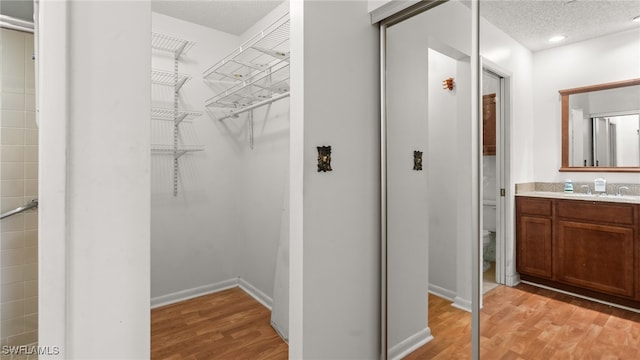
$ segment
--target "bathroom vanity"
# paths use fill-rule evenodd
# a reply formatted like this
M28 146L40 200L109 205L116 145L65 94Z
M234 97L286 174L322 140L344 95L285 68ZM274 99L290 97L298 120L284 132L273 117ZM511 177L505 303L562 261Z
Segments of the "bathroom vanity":
M638 235L640 219L640 197L628 196L623 197L539 192L516 195L516 268L522 280L528 281L615 303L640 309L640 239Z

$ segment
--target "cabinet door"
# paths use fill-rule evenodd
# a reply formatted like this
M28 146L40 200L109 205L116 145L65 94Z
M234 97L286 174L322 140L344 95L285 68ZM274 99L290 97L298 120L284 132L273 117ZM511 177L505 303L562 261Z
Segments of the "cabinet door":
M634 293L634 249L633 245L634 233L632 228L626 227L569 221L558 221L557 246L554 256L554 261L557 280L571 285L620 296L633 297Z
M483 95L483 155L496 155L496 94Z
M552 222L550 218L545 218L520 215L517 220L516 250L517 256L516 268L519 273L526 274L543 278L551 279L552 275Z

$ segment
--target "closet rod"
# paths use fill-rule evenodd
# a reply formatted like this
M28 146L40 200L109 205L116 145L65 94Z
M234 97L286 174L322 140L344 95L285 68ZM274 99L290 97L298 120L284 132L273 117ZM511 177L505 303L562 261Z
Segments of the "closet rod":
M224 116L217 120L221 121L228 118L234 117L240 114L254 109L274 102L283 98L287 98L290 94L291 93L287 92L265 100L246 107L232 113Z

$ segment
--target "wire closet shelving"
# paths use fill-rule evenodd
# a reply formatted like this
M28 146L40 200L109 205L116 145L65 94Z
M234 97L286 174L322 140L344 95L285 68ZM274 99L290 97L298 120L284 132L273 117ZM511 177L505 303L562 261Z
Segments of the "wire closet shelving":
M217 94L205 101L205 105L212 116L220 120L231 118L289 96L289 38L290 24L289 15L287 14L247 41L227 56L208 69L203 74L203 78Z
M203 114L200 112L183 110L179 108L179 93L181 89L191 78L189 75L183 74L178 71L180 58L196 44L193 42L169 35L157 33L152 33L152 49L170 53L173 57L173 71L157 69L153 69L151 73L151 83L157 85L171 87L173 91L173 108L161 108L153 107L151 110L151 116L152 120L173 122L173 144L152 144L151 148L152 154L158 154L171 155L173 158L173 195L177 197L178 189L179 165L179 158L188 153L197 151L201 151L205 148L200 145L188 145L180 143L180 125L185 121L190 121Z

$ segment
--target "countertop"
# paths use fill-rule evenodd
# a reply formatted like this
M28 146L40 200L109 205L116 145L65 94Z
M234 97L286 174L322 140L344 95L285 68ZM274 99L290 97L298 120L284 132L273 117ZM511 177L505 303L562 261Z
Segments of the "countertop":
M591 201L610 202L623 203L640 204L640 196L626 195L619 196L613 195L602 195L598 194L588 195L584 193L574 192L575 193L553 192L536 191L532 192L524 192L515 195L517 196L536 197L545 198L549 198L571 200L580 200Z

